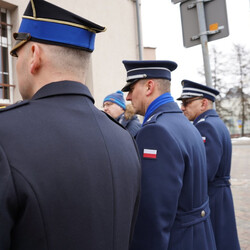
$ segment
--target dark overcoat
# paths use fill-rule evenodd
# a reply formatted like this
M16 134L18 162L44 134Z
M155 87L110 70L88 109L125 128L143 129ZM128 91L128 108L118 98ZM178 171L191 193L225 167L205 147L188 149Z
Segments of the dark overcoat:
M140 166L138 154L133 139L125 129L111 120L94 106L92 97L87 87L77 82L64 81L51 83L41 88L30 100L19 103L0 111L0 250L111 250L128 250L137 210L140 185Z
M208 190L210 202L211 216L211 220L213 227L217 248L219 250L235 250L240 249L237 233L234 209L232 194L229 181L231 168L232 147L230 135L228 129L219 117L215 110L211 109L202 114L195 119L194 124L199 131L205 144L207 159L208 181Z
M205 149L200 135L196 128L190 123L179 108L176 103L172 102L163 105L157 108L138 133L136 139L142 160L142 187L141 200L138 217L136 224L134 237L131 250L211 250L215 249L215 243L209 214L210 214L208 202L206 160Z

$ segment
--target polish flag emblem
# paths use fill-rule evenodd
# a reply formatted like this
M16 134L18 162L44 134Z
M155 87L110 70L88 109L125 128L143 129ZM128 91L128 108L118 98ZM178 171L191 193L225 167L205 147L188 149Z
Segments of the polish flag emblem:
M144 149L143 152L143 158L145 158L156 159L157 157L157 150L149 149Z
M203 142L205 143L206 141L206 137L202 137Z

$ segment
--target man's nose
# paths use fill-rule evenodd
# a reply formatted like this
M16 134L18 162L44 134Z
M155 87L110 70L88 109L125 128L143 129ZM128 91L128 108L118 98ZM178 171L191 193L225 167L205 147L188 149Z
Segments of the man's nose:
M131 101L131 95L132 94L128 93L126 99L127 101Z

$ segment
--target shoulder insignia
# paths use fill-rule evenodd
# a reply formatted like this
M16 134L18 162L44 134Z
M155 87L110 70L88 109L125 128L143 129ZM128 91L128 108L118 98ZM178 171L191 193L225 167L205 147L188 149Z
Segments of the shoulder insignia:
M29 103L29 100L24 100L26 101L20 101L8 106L3 106L0 108L0 112L4 112L10 110L20 107Z

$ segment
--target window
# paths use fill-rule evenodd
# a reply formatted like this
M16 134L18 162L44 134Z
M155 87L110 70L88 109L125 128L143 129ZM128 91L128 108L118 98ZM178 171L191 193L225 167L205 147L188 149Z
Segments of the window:
M13 82L12 75L12 61L10 57L9 52L11 48L11 32L10 15L8 10L3 8L0 8L0 105L3 104L9 104L13 103L13 89L15 86L11 83Z

